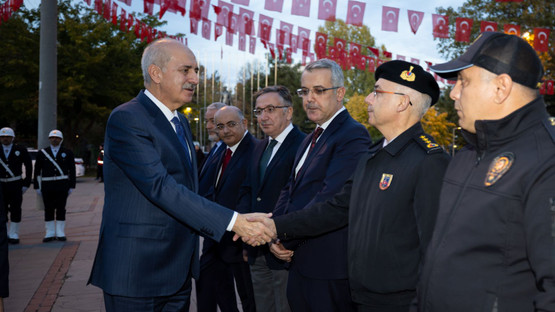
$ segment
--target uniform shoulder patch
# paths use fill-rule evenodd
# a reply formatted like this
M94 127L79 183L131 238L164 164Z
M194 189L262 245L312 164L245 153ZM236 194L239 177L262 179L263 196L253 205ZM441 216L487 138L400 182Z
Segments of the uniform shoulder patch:
M443 150L435 141L435 139L431 136L429 134L423 133L424 134L419 134L414 137L414 138L419 145L420 146L425 150L427 154L438 153L442 152Z
M555 144L555 117L550 117L544 120L544 126L545 126L553 141Z

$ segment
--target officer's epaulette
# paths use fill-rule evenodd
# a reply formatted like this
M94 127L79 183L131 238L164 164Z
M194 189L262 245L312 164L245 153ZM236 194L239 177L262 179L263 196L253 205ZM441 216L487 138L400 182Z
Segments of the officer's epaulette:
M419 134L415 136L414 137L415 141L425 150L427 154L438 153L443 151L443 149L436 143L434 138L431 136L427 134L423 133L424 134Z
M553 141L555 144L555 117L549 117L544 120L544 126L545 126Z

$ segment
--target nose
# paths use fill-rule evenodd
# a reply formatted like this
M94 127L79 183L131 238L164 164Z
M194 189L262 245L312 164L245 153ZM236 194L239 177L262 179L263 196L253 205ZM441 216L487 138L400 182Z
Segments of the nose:
M369 93L367 97L366 97L364 101L368 106L372 104L372 100L374 99L373 92Z
M199 74L194 72L190 75L190 80L188 81L192 84L197 85L199 84Z
M451 91L450 94L450 98L455 101L459 100L460 99L460 95L462 83L460 80L457 80L456 84L455 85Z

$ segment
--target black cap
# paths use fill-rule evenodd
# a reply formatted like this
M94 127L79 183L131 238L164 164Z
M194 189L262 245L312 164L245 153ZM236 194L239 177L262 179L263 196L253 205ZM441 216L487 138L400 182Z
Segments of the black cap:
M472 66L477 66L498 75L504 73L509 75L513 81L531 88L539 88L543 74L543 66L538 56L533 48L524 40L518 36L505 34L500 32L484 32L476 39L463 55L456 59L449 62L432 66L431 69L440 76L447 79L456 79L458 72Z
M408 87L424 94L429 95L432 99L432 105L436 103L439 97L439 87L433 76L419 65L400 60L392 60L384 63L378 67L375 73L375 80L382 78L401 85Z

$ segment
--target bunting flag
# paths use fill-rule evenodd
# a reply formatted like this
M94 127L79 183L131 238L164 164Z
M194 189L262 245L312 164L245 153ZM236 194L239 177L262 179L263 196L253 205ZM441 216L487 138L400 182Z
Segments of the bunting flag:
M352 1L350 0L348 3L347 16L346 20L346 24L350 24L356 26L362 26L364 17L366 3L358 1Z
M265 4L264 9L268 10L269 11L273 11L281 13L282 11L283 4L283 0L265 0Z
M254 12L243 8L240 8L239 14L240 18L239 25L239 32L245 34L250 35L254 35L253 28L253 24Z
M268 43L268 48L270 52L272 59L276 59L275 48L273 43Z
M309 17L310 13L310 0L292 0L291 14L293 15Z
M369 49L371 53L372 53L377 57L379 57L380 54L379 49L368 46L367 48Z
M470 42L470 37L473 23L473 19L469 18L465 18L457 17L456 20L456 25L455 40L461 42Z
M318 13L318 19L330 21L332 21L332 22L336 20L336 14L337 0L319 0Z
M152 0L144 0L143 3L143 12L146 14L151 15L155 14L153 13L154 1ZM95 0L95 4L96 2L96 0Z
M436 14L432 14L433 28L433 34L434 38L449 38L449 16Z
M290 36L290 43L291 41L290 47L293 53L297 53L298 45L298 36L291 33Z
M223 26L228 27L229 27L229 17L231 13L232 15L233 9L233 5L229 3L227 3L221 0L218 1L218 6L214 6L214 9L217 15L217 19L216 23Z
M121 10L120 17L120 30L123 31L128 32L129 30L129 28L127 24L127 15L126 11L122 8Z
M545 82L546 86L546 93L549 95L554 95L554 82L553 80L549 80Z
M111 16L111 21L113 25L117 26L118 24L117 16L118 18L117 12L118 6L116 2L114 2L112 3Z
M510 24L504 24L504 33L513 35L520 36L521 32L520 29L520 25Z
M239 15L234 13L230 13L229 16L229 20L228 24L229 24L228 28L228 32L230 32L233 34L234 34L238 31L239 25Z
M376 66L376 58L372 57L367 57L368 63L368 71L371 72L375 72Z
M292 24L281 21L280 24L280 33L281 35L278 41L278 43L291 46L291 34L293 30L293 26Z
M284 55L284 45L280 44L276 44L276 48L278 52L278 56L280 60L282 60Z
M397 32L398 30L398 22L399 8L396 8L384 6L382 8L382 31L388 31Z
M251 54L255 54L256 42L256 37L252 36L249 36L249 51Z
M262 43L265 44L270 41L272 25L273 23L273 18L271 17L266 16L262 14L259 14L259 22L258 35Z
M415 35L422 22L424 16L424 12L423 12L408 10L408 18L411 29Z
M127 6L131 6L132 4L132 0L119 0L122 2L126 4ZM87 4L90 5L90 0L87 0Z
M420 60L415 58L411 58L411 62L415 64L420 65Z
M300 27L298 25L298 43L300 46L302 51L308 51L310 48L310 39L309 41L310 34L310 30L306 28Z
M534 49L539 52L548 52L548 42L549 38L550 30L546 28L534 28Z
M360 44L354 43L352 41L349 45L349 55L350 63L356 66L360 63L361 53L361 48Z
M355 65L356 68L362 71L364 71L366 70L366 66L368 57L369 56L361 55L358 62Z
M251 0L231 0L232 3L248 6L249 6L249 1Z
M197 35L198 33L198 28L199 20L197 19L190 18L190 32L193 34Z
M480 32L492 31L493 32L497 31L497 23L495 22L486 21L482 21L480 25Z
M340 64L338 65L342 65L343 62L344 64L344 58L346 54L345 47L346 49L346 40L336 37L334 39L334 45L333 54L330 56Z
M214 29L214 40L217 41L218 37L220 37L223 33L223 26L216 23Z
M396 59L396 60L400 60L405 61L406 59L406 57L402 55L397 54Z
M384 58L386 58L391 59L392 57L392 53L385 50L382 51Z
M327 45L328 35L323 33L317 32L316 34L315 41L316 45L315 48L315 52L317 59L321 59L326 57L326 52Z
M208 40L210 40L211 28L211 21L207 19L203 19L202 22L202 37Z
M225 41L226 45L231 46L233 46L233 37L234 37L232 32L229 31L229 28L227 32L226 30L226 39Z
M286 62L289 64L292 64L292 55L291 50L290 48L286 48L285 51L286 58Z
M202 9L201 0L191 0L190 4L189 15L189 16L192 20L193 18L198 20L202 18Z

